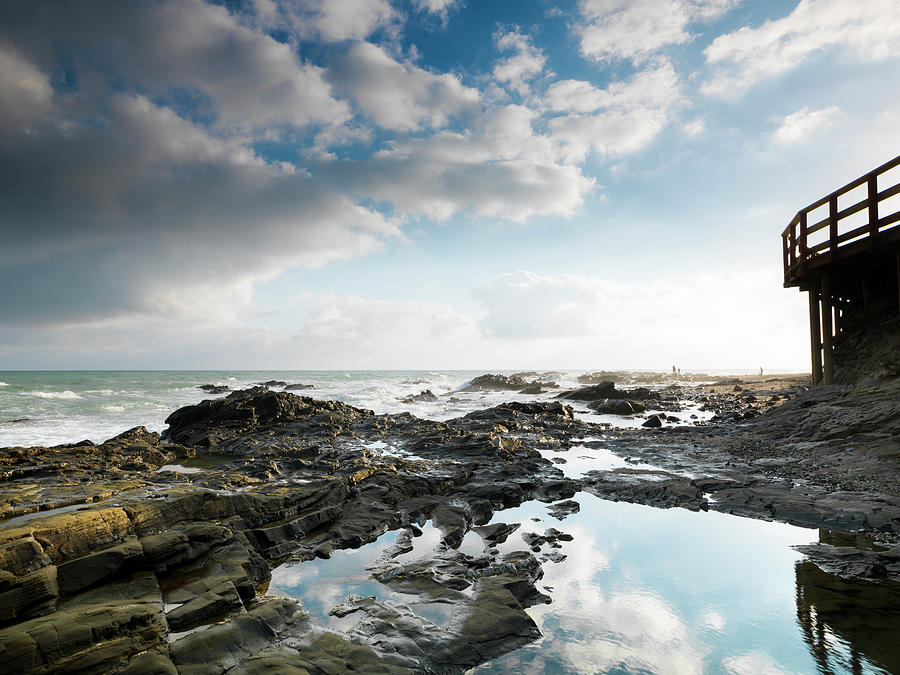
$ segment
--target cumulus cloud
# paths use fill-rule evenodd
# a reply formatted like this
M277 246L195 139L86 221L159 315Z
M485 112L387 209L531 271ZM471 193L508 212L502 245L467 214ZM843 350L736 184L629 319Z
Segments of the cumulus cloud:
M595 185L578 167L558 161L559 151L549 137L535 133L532 125L537 113L523 106L511 105L488 110L477 127L460 132L447 130L425 138L399 140L367 159L319 167L318 171L350 186L357 192L391 202L403 213L444 220L459 212L486 217L500 217L520 221L539 214L571 215L579 208L586 193Z
M424 127L439 128L446 126L452 116L474 113L479 99L477 90L465 86L450 73L434 74L410 64L397 62L380 47L369 43L358 43L334 60L329 69L328 77L337 92L354 100L361 110L379 126L395 130L417 130Z
M779 75L796 67L815 54L833 50L845 51L861 62L894 58L900 49L900 4L891 0L868 0L864 2L846 2L842 0L801 0L790 14L783 18L767 22L756 28L745 26L733 32L717 37L704 51L707 61L715 70L713 77L703 84L702 90L709 95L726 96L741 92L761 80Z
M252 281L272 276L291 264L312 266L373 250L386 238L399 234L395 224L356 204L292 165L264 161L238 139L218 136L141 96L118 94L104 104L102 122L69 117L62 126L56 120L67 112L65 106L21 135L5 134L0 141L0 181L5 208L0 217L0 230L4 243L0 255L0 284L20 291L0 297L0 315L6 320L84 322L125 313L187 314L247 300Z
M387 26L400 19L388 0L255 0L256 15L271 26L287 22L303 40L319 39L325 42L333 42L364 39L379 28Z
M578 5L582 20L574 25L574 31L579 39L580 52L586 57L596 60L624 59L640 63L663 48L691 41L692 36L687 29L692 22L714 18L724 13L739 2L738 0L581 0Z
M60 51L71 67L78 87L88 102L103 96L113 81L117 90L124 87L163 98L192 99L201 115L214 116L217 128L246 131L277 125L302 126L314 123L344 121L348 116L346 104L333 98L320 68L301 62L290 47L244 25L224 8L197 0L173 0L155 3L102 2L90 13L71 3L60 3L51 11L40 11L36 5L24 11L0 13L8 39L45 71L60 71Z
M806 107L784 117L779 127L773 134L773 139L779 143L795 143L806 139L818 131L824 130L832 127L841 115L841 110L835 106L830 106L817 110L811 110Z
M563 153L569 161L582 161L591 149L604 156L615 157L629 154L645 148L665 127L669 119L669 109L681 99L679 78L669 62L663 61L655 66L639 72L627 80L611 83L606 89L600 89L585 81L565 80L554 83L548 89L542 103L551 111L569 113L549 120L549 126L553 139L561 144Z
M516 29L512 30L497 31L494 35L495 42L500 53L510 53L494 65L492 73L494 80L521 94L528 94L530 90L529 82L543 72L546 64L546 58L542 52L533 45L530 37Z

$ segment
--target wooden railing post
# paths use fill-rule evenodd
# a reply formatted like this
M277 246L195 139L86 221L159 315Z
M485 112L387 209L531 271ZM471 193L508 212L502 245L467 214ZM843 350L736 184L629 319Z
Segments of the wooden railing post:
M831 255L831 259L836 260L838 253L838 220L837 216L838 212L837 203L837 196L833 195L829 200L829 238Z
M877 175L871 174L867 181L868 203L869 231L870 247L874 248L876 243L879 228Z
M790 268L789 259L788 242L788 238L786 234L782 234L783 244L783 259L784 279L785 283L788 283L790 279Z
M808 255L807 242L807 211L802 211L799 215L799 252L798 252L801 262L801 266L806 260Z
M792 222L789 228L789 254L790 266L792 270L796 262L796 241L795 226L793 222Z

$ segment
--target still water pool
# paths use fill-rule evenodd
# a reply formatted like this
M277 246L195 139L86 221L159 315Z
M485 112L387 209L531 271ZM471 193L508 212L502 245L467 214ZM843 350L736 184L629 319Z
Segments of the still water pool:
M695 513L680 509L662 510L639 505L609 502L582 492L575 497L581 511L559 521L548 515L546 503L532 502L495 514L494 522L522 524L500 548L502 552L528 549L520 534L555 527L575 538L563 544L564 561L543 563L544 575L537 585L553 602L528 609L544 636L540 640L476 668L478 673L610 673L619 674L680 673L766 674L771 673L900 673L900 597L894 589L849 582L821 572L791 547L818 541L819 531L713 513ZM302 600L314 623L345 631L358 619L353 615L338 620L327 613L349 594L370 595L396 602L412 601L373 579L367 567L395 542L397 532L389 532L373 543L353 551L336 551L332 559L282 566L273 573L273 587ZM448 620L448 607L412 606L413 610L440 625ZM429 524L416 542L416 556L439 544L437 532ZM470 532L462 546L477 555L476 536Z

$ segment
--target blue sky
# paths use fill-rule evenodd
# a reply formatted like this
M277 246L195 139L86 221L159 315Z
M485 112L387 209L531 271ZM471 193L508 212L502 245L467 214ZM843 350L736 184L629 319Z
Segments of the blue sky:
M797 209L896 155L900 144L900 3L893 1L610 0L486 2L451 0L264 0L213 3L200 0L159 0L150 2L5 2L0 9L0 319L0 368L592 368L807 368L805 297L781 286L780 232Z

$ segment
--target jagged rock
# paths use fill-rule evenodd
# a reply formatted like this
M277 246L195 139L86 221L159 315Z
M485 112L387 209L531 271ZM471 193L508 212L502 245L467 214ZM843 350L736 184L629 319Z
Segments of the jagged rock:
M295 384L288 384L284 387L284 391L291 391L308 390L315 389L315 386L311 384L293 383Z
M332 435L364 416L373 415L372 411L364 410L335 401L321 401L284 392L271 392L264 388L259 388L237 391L222 399L206 401L179 409L165 420L168 425L167 436L178 443L203 447L219 446L221 450L241 448L240 437L251 434L261 435L267 432L289 432L294 439L306 429L314 428L321 433L326 428L331 430Z
M402 399L402 402L408 404L413 403L430 402L434 402L438 401L438 397L432 393L430 389L428 390L424 390L418 394L408 396Z
M458 390L461 391L519 391L527 387L538 385L542 383L538 381L528 381L520 375L513 375L485 374L475 378Z

